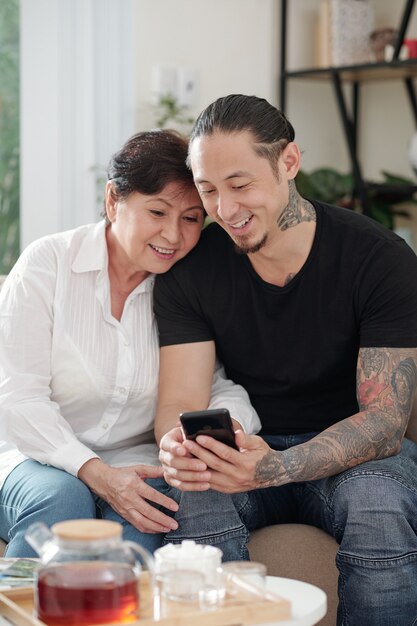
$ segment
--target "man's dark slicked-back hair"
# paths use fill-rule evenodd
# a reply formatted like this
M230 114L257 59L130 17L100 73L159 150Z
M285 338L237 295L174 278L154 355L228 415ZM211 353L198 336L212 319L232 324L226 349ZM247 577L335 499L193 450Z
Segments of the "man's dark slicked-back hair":
M295 136L294 128L284 114L266 100L255 96L233 94L218 99L206 107L199 115L191 132L190 139L190 147L194 139L203 136L212 135L216 130L227 134L246 131L251 132L255 140L254 149L259 155L269 159L273 170L277 173L277 161L282 151L288 143L293 141Z

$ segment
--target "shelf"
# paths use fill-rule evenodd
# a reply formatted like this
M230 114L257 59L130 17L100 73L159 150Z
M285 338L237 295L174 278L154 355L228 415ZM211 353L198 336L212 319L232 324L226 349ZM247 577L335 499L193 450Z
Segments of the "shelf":
M404 79L413 78L417 77L417 58L399 61L371 63L360 65L356 65L322 68L308 68L296 70L288 70L284 72L284 78L294 78L318 80L329 80L334 74L338 74L343 81L349 81L353 82Z
M370 191L375 191L380 193L385 196L392 196L396 202L401 202L403 197L405 202L411 198L409 197L417 192L417 185L401 184L394 184L373 182L369 181L363 181L363 187Z
M417 192L417 184L402 184L404 183L391 184L383 182L379 183L379 182L366 181L364 184L371 189L373 189L390 192L401 191L406 195Z
M297 79L316 81L325 81L332 86L350 158L354 184L353 196L359 199L364 213L368 214L370 195L379 192L392 195L396 200L400 196L408 198L416 192L417 185L389 185L369 182L364 179L358 155L359 111L361 88L363 82L396 80L403 81L417 127L417 97L414 81L417 77L417 57L401 61L399 56L414 6L416 0L404 0L403 9L393 54L393 60L389 62L378 62L319 68L310 67L293 70L287 69L287 10L288 0L281 0L281 22L280 109L286 113L286 101L287 83ZM347 83L348 89L342 88Z

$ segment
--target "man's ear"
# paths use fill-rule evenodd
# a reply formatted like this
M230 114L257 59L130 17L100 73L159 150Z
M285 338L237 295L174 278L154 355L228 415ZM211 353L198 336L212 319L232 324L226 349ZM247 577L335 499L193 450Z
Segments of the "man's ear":
M107 181L105 189L105 204L107 216L110 222L114 222L117 212L117 197L115 192L114 187L111 181Z
M301 164L301 153L299 149L297 144L293 142L289 142L283 151L281 157L282 162L285 169L286 175L288 180L294 179L298 172L300 168Z

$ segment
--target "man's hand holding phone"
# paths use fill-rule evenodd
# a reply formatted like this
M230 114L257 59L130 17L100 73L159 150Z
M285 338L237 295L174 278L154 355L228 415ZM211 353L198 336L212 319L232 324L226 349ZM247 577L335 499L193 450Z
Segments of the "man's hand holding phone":
M235 440L238 450L217 440L211 436L198 435L198 443L189 438L184 441L184 447L194 456L205 464L210 475L208 479L209 488L224 493L238 493L268 486L278 486L288 481L282 459L282 453L272 450L262 438L256 435L248 435L238 429L235 433Z
M210 489L209 480L211 476L206 464L195 456L188 448L188 444L196 440L198 435L208 435L222 439L231 448L238 450L235 440L235 434L233 428L233 423L229 413L226 409L214 409L210 410L188 412L180 414L180 425L165 434L161 439L159 457L164 469L164 476L167 483L181 490L189 490L198 491ZM196 442L196 449L200 447Z
M214 410L181 414L180 419L181 426L166 434L161 441L160 459L165 471L165 480L171 485L183 491L199 491L213 489L226 493L235 493L249 490L262 486L256 474L256 466L267 455L272 454L272 462L279 462L276 456L262 438L254 435L246 435L240 428L234 432L228 412ZM200 421L193 421L197 417Z

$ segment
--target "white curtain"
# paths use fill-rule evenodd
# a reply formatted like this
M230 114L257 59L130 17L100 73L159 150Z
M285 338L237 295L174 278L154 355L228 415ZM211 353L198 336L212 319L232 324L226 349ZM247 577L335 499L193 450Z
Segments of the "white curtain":
M135 105L134 99L135 59L134 34L136 13L134 0L21 0L21 247L43 235L97 220L101 202L98 194L97 181L112 154L134 131Z

